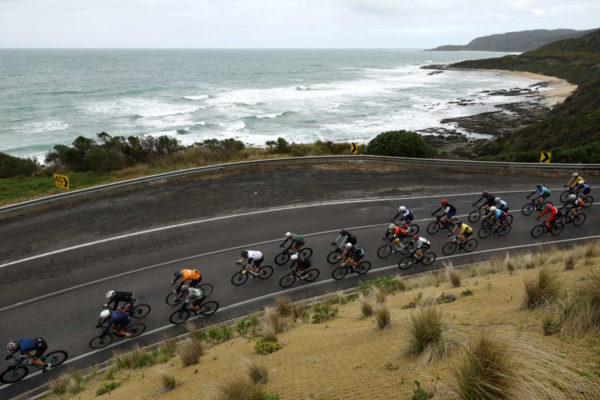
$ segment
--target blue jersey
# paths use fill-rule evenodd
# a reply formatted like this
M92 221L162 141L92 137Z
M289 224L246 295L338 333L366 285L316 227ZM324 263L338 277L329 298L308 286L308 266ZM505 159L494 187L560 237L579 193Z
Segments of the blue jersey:
M497 220L497 221L504 217L505 213L501 209L497 209L494 213L493 215L494 215L495 220Z
M37 339L22 339L18 341L19 350L21 355L23 355L27 352L31 351L35 349L37 343Z
M108 320L107 324L103 332L104 334L108 333L109 330L113 323L117 326L121 326L123 327L129 323L130 319L127 313L119 311L110 311L110 316Z
M508 210L508 206L506 202L507 201L501 200L498 203L497 208L502 210L504 211Z

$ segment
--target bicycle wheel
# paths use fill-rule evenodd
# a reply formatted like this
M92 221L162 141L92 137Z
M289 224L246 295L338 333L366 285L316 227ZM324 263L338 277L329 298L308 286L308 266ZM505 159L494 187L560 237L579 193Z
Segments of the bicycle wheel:
M528 202L522 207L521 211L523 215L528 216L532 214L535 208L535 206L531 203L533 202Z
M189 310L185 309L180 309L171 314L170 318L169 316L169 321L174 324L181 324L185 322L189 318L190 314Z
M359 274L360 275L362 275L369 271L371 267L371 263L368 261L362 261L364 262L360 262L355 268L355 272Z
M271 266L265 265L266 266L261 266L259 271L258 278L262 280L265 280L271 277L273 273L273 269Z
M279 284L280 286L284 288L288 288L292 286L295 283L296 279L295 274L293 273L289 274L287 274L280 279Z
M406 255L410 254L412 247L412 245L406 244L402 243L404 244L400 244L397 248L397 251L402 255Z
M339 280L344 278L348 272L348 268L346 267L340 267L342 266L335 268L332 272L332 278L336 280Z
M210 296L213 292L214 288L212 284L206 283L205 284L201 284L197 287L203 292L204 296Z
M184 297L183 295L179 293L175 293L171 292L166 298L165 300L168 305L174 306L178 304L180 304Z
M290 257L290 256L287 251L284 251L280 253L275 257L274 262L278 265L283 265L289 261Z
M469 252L473 251L477 247L478 243L477 239L473 238L467 240L464 246L464 251L468 253Z
M512 223L514 219L513 215L511 214L507 214L505 221L506 221L508 225L512 225Z
M386 235L384 235L386 239L392 240L393 238L393 233L392 231L388 229L388 231L387 229L385 234Z
M478 210L474 210L469 214L468 219L471 223L474 223L478 221L481 217L481 212Z
M411 224L409 225L408 226L407 233L409 236L413 236L418 234L420 230L420 227L416 224Z
M552 235L556 235L555 236L561 233L564 229L564 224L560 221L556 221L553 225L550 231Z
M68 354L66 351L58 350L59 351L54 351L44 356L43 357L43 361L47 363L47 364L51 364L53 368L54 367L60 365L68 358Z
M305 247L300 250L299 253L305 257L306 257L310 258L312 255L313 254L313 250L311 248Z
M328 254L327 258L327 262L330 264L335 264L338 262L337 257L341 255L341 253L339 249L336 249Z
M484 239L488 237L491 233L492 230L491 227L487 229L482 226L478 231L478 237L482 239Z
M584 203L583 208L590 208L588 207L592 206L594 200L592 196L591 195L587 195L584 200Z
M105 347L109 345L113 341L113 337L111 334L107 334L102 337L101 336L97 336L90 340L89 345L92 349L100 349Z
M426 229L429 234L434 234L436 233L440 230L440 226L438 222L436 221L434 221L429 224Z
M317 279L320 274L320 271L317 269L313 269L315 268L308 270L305 275L304 280L306 282L311 282Z
M149 314L150 310L151 312L151 308L149 305L145 304L141 304L132 308L130 315L131 317L136 318L140 318L144 317Z
M384 259L390 256L392 252L392 249L390 245L386 244L383 244L377 251L377 256L380 258Z
M8 384L17 382L23 379L29 372L27 368L23 366L18 366L17 368L9 370L4 371L0 377L0 381Z
M543 224L541 224L533 227L530 233L531 236L536 239L540 237L544 234L546 230Z
M435 253L433 252L427 252L426 254L425 252L421 261L423 265L428 266L432 264L436 259L437 257Z
M562 203L567 203L569 199L569 195L572 193L568 190L566 190L561 193L559 198Z
M219 304L215 301L209 301L202 304L199 313L205 316L208 316L213 314L218 310L219 306Z
M231 279L231 283L236 286L239 286L245 283L248 279L248 273L244 273L241 271L239 271L233 275Z
M451 255L452 254L456 251L457 247L457 244L454 242L449 242L445 244L442 249L443 254L447 255Z
M125 330L126 333L130 333L132 335L129 337L133 338L136 337L140 335L145 331L146 327L144 324L140 323L136 323L136 324L129 325Z
M406 269L410 268L413 264L414 263L414 259L412 255L410 255L408 256L403 258L399 261L398 265L400 269Z
M578 226L582 225L584 223L586 219L586 215L582 213L579 213L572 219L573 225Z
M507 225L503 224L501 228L497 233L500 235L498 236L504 236L509 233L512 227L511 225Z

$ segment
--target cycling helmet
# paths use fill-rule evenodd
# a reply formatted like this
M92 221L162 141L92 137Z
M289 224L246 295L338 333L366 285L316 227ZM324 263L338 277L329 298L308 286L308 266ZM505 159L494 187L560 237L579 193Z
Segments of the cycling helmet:
M248 252L247 250L243 250L241 253L241 257L245 257L244 258L248 256Z
M552 204L548 204L544 207L548 210L549 210L553 207Z
M579 181L579 185L583 185L585 182L586 181L582 179Z
M419 239L420 238L416 235L415 235L412 237L413 241L418 241Z
M444 205L444 206L448 204L447 200L446 199L442 199L444 200L441 200L441 204Z
M542 186L542 184L537 184L536 186L537 188L541 188Z
M494 212L498 209L494 206L493 206L489 208L490 212Z
M181 287L181 293L185 294L186 293L190 290L189 289L188 287L184 285L184 286Z
M298 258L298 254L292 254L290 258L292 261L296 261Z
M488 196L489 195L488 191L483 191L482 194L482 196Z
M570 194L569 196L569 200L574 200L576 199L576 195L574 194Z
M100 318L102 319L106 319L110 317L110 311L108 310L103 310L100 314Z
M106 294L106 298L110 299L111 298L115 296L115 291L113 290L108 290Z
M292 233L290 232L286 232L285 237L289 237L288 238L292 236Z
M17 349L18 345L16 341L12 340L6 346L7 351L11 353L15 351Z
M345 245L345 249L346 248L348 249L352 247L352 244L350 243L346 243Z
M395 225L392 223L391 222L388 226L388 230L391 230L395 228Z
M575 172L571 175L574 177L578 177L578 173L576 172Z
M180 271L176 271L174 274L175 277L178 278L182 277L182 272Z
M402 212L406 210L406 207L404 206L400 206L398 209L398 211Z
M499 203L501 199L500 197L495 197L494 201L496 202L494 203Z

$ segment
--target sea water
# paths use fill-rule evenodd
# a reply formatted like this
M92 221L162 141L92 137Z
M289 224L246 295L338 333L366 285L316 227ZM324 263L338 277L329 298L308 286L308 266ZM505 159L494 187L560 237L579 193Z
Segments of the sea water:
M385 130L412 130L440 127L442 118L465 116L492 110L495 104L522 101L523 97L490 96L482 91L527 87L536 81L484 71L446 71L434 74L419 66L479 58L500 57L503 53L471 52L428 52L420 50L257 50L183 50L7 50L0 50L0 151L13 155L42 157L56 144L70 145L77 136L93 137L102 130L114 136L171 135L187 145L210 138L235 138L249 145L264 146L266 142L282 137L291 142L309 142L320 140L366 142ZM470 105L456 105L458 99L469 99ZM487 132L468 132L472 136L482 136Z

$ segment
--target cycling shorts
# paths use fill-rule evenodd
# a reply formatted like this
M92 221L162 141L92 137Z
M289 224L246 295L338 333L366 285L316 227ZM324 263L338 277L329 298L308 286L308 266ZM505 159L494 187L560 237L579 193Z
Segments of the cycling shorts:
M585 189L582 193L582 194L586 195L590 192L591 188L589 187Z
M205 296L202 296L202 297L196 300L191 304L194 306L201 306L203 301L205 298Z
M430 244L424 243L422 244L420 244L422 245L417 248L421 250L423 251L423 252L429 249L430 248Z
M464 233L463 231L463 236L466 238L470 237L472 235L473 231L472 229L470 232L465 231Z
M252 262L253 266L257 268L259 268L264 260L264 256L263 258L257 259L253 259Z
M37 338L39 339L36 339L36 343L34 348L36 352L33 356L33 358L37 360L38 359L42 356L47 349L48 348L47 344L45 340L41 338Z
M446 217L450 218L454 216L455 214L456 216L456 211L450 211L446 213Z
M296 245L296 249L298 249L302 247L303 245L304 247L305 242L303 241L296 241L298 242L294 242L292 243Z
M407 223L409 223L413 221L414 219L414 215L412 214L410 214L406 216L401 219Z
M347 237L346 243L351 243L353 246L356 245L357 241L356 237L354 236L350 237Z

